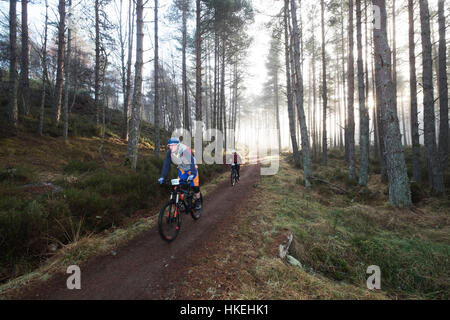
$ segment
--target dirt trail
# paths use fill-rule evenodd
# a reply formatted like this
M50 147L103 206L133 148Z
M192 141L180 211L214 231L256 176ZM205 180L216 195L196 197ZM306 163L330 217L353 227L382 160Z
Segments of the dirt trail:
M207 255L207 246L218 237L217 232L227 224L232 223L233 217L253 191L260 175L259 166L254 165L241 168L241 181L235 187L231 187L228 179L204 197L204 210L202 218L196 222L189 216L184 216L181 232L173 243L165 243L160 237L156 226L149 231L145 232L117 250L117 254L99 256L81 266L81 290L68 290L66 286L67 274L56 275L44 284L25 289L18 298L23 299L50 299L54 300L87 299L125 299L129 300L154 299L167 299L176 295L177 284L184 279L191 266L188 261L191 255L199 256Z

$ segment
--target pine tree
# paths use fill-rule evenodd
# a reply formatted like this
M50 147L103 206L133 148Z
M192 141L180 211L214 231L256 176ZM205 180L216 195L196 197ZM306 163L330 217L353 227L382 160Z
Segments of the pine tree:
M444 186L440 160L436 144L436 131L435 118L434 97L433 86L432 63L432 47L431 42L430 19L428 4L428 0L419 0L420 8L421 33L422 41L423 88L424 108L424 133L425 147L427 156L429 183L432 193L437 195L444 194L445 191Z
M402 146L399 123L394 102L394 92L392 76L391 52L387 37L387 17L385 0L373 0L373 5L378 7L380 11L380 28L373 28L375 50L376 68L377 95L382 123L383 130L380 143L384 145L389 188L389 204L395 207L403 207L412 205L410 188Z

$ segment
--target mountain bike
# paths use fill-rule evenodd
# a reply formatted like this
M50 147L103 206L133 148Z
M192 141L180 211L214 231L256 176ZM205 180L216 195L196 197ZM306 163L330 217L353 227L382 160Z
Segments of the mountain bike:
M200 219L202 213L203 207L199 210L195 210L195 201L196 199L195 194L192 190L189 182L185 180L175 179L169 181L165 181L165 184L170 186L170 199L161 209L158 220L158 228L161 238L168 242L172 242L178 235L181 228L182 218L182 214L190 214L194 220ZM200 200L203 206L202 194Z
M235 185L239 180L236 166L234 165L232 165L231 174L231 185L234 186L235 186Z

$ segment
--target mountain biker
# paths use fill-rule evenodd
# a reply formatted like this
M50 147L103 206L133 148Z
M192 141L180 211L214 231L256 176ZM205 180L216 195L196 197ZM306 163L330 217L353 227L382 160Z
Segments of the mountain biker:
M234 166L236 168L237 174L237 178L239 181L240 177L240 169L241 159L236 150L233 149L232 152L232 156L233 158L232 163L232 167Z
M162 169L161 178L157 180L162 185L169 172L171 161L178 166L178 176L180 180L184 180L189 182L195 194L196 199L195 204L195 210L199 210L202 208L199 181L199 177L198 168L195 161L192 151L189 147L181 143L178 138L170 138L168 143L169 149L167 153L165 161Z

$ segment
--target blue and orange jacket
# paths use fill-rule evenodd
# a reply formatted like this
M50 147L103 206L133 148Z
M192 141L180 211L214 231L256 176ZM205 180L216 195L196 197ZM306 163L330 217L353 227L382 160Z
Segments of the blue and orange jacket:
M171 162L174 162L182 172L191 172L192 175L196 175L196 171L197 171L195 159L193 153L191 149L185 145L180 143L178 148L177 153L173 153L169 150L168 150L162 171L162 178L166 178L169 172Z

